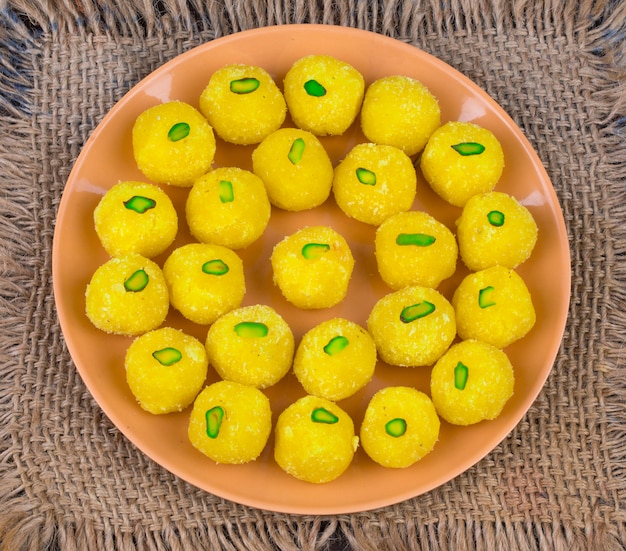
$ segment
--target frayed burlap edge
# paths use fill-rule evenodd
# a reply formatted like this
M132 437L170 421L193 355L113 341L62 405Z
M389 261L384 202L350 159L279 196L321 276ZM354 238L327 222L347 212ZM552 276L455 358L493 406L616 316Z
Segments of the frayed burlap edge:
M47 540L54 529L54 523L39 523L31 505L23 498L24 488L16 463L14 429L11 412L13 401L17 399L11 388L12 367L22 362L18 351L29 336L22 333L25 325L24 314L30 299L29 294L36 275L27 260L32 251L24 243L23 234L33 235L32 218L32 189L35 189L36 175L25 171L27 150L32 150L34 134L30 120L28 91L32 86L31 62L27 53L34 44L30 29L16 18L9 26L0 25L0 40L2 71L0 82L0 171L3 181L0 197L0 315L0 375L2 382L0 389L0 501L3 512L0 516L0 542L6 549L38 548L33 538ZM33 544L22 545L30 540Z
M606 457L618 485L621 507L625 507L626 443L626 376L624 372L624 329L626 325L626 272L621 260L626 253L626 190L626 155L623 114L626 106L625 60L625 7L618 2L547 2L541 5L530 0L496 5L457 0L444 15L441 1L404 6L401 2L280 2L256 3L230 2L188 3L184 8L173 0L153 4L137 1L117 4L66 1L56 2L11 2L0 2L11 24L0 29L0 43L8 58L3 60L3 78L0 82L0 113L3 117L0 141L0 171L7 182L4 189L14 194L10 203L0 196L0 306L4 315L0 320L3 336L0 352L3 379L10 377L10 367L20 361L14 351L29 337L19 330L24 327L24 311L41 275L25 260L33 249L20 249L19 234L37 235L29 214L38 175L23 171L23 157L35 148L28 98L32 65L30 49L38 33L67 33L87 24L93 33L152 34L170 24L219 36L248 28L251 15L259 25L312 22L354 26L407 38L426 21L432 33L465 26L469 33L479 24L503 29L513 21L516 26L541 26L548 17L554 30L584 42L588 56L588 80L593 90L589 124L597 134L602 176L615 200L605 215L604 227L614 246L606 248L611 266L610 296L599 363L614 383L611 394L606 395L607 427ZM241 508L241 517L219 525L210 525L185 531L165 521L161 532L128 534L100 533L90 523L64 525L61 512L37 510L36 504L25 505L23 482L17 472L12 446L11 404L16 398L5 384L0 389L1 422L0 435L0 547L13 550L54 548L62 541L66 549L117 548L160 549L243 548L320 549L344 546L366 550L507 548L512 549L622 549L626 538L623 523L610 531L592 528L586 533L563 524L473 523L451 517L420 525L411 518L401 522L393 508L379 514L390 522L368 522L363 514L326 518L277 515Z
M619 491L621 508L626 507L626 396L626 188L626 83L626 4L614 3L611 10L607 10L601 23L588 33L588 51L590 55L589 76L593 88L590 124L597 136L602 179L602 184L607 185L607 195L611 197L610 207L603 214L604 236L611 240L613 246L605 248L608 264L612 267L606 287L612 291L607 303L607 315L603 322L602 346L599 350L599 369L607 369L611 389L605 398L607 432L606 455L615 480L620 482ZM620 533L624 536L624 523ZM626 538L621 541L626 545Z

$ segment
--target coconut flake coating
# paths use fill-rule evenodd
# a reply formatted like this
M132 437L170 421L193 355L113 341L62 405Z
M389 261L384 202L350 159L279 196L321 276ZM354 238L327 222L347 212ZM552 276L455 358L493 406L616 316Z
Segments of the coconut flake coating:
M441 124L439 103L436 98L422 82L399 74L380 78L369 85L365 94L361 111L361 127L368 140L375 143L395 146L411 156L421 151L431 135Z
M209 171L216 151L216 144L213 129L203 115L191 105L180 101L173 101L154 106L141 113L133 124L132 135L133 153L139 170L148 178L154 182L189 188L196 178Z
M378 269L382 279L394 290L414 285L436 288L444 280L453 275L456 269L458 254L457 242L453 233L443 224L427 213L420 211L408 211L391 216L378 227L375 238L375 252Z
M243 464L257 459L267 444L272 425L272 413L269 399L259 389L230 381L219 381L208 386L201 391L194 402L188 425L188 437L193 446L215 462L227 464ZM217 422L212 421L217 418Z
M284 122L287 110L284 97L269 73L261 67L244 64L232 64L221 68L213 73L199 100L200 110L208 120L219 137L228 142L241 145L247 145L259 143L268 135L279 128Z
M294 353L294 336L287 322L270 306L262 305L253 305L239 308L225 314L215 321L209 329L205 343L210 363L222 378L262 389L274 385L285 376L291 367Z
M430 386L432 399L439 415L450 423L457 425L470 425L485 420L492 420L500 415L505 405L514 393L514 370L506 354L501 350L489 344L474 340L467 340L454 345L440 359L432 369ZM467 375L464 384L459 383L457 370L465 368Z
M317 325L304 334L297 348L293 365L294 373L306 392L333 401L341 400L353 395L371 381L374 373L377 359L376 347L372 338L364 328L349 320L341 318L333 318Z
M256 241L265 231L271 215L271 206L263 182L251 172L235 167L220 167L197 179L190 191L186 202L185 213L191 234L200 242L215 244L237 250L242 249Z
M195 338L171 327L164 327L144 334L136 338L128 348L125 357L126 378L131 391L143 409L154 414L163 414L181 411L192 403L204 384L207 375L208 359L204 345Z
M264 182L271 203L280 208L290 211L301 211L319 206L329 197L333 178L333 166L328 154L319 139L310 132L295 128L282 128L267 136L252 153L253 171Z
M406 468L418 461L432 451L439 437L440 421L432 401L428 395L411 387L399 386L391 386L379 390L371 399L366 409L360 432L360 441L364 450L371 459L382 466L392 468Z
M173 250L163 265L163 272L168 286L171 304L186 318L201 325L209 324L225 313L240 306L246 290L242 260L233 250L217 245L198 243L190 243Z
M455 206L462 207L474 195L492 191L500 179L504 168L504 155L502 147L496 136L489 130L473 123L453 121L445 124L433 132L421 156L420 165L422 173L429 185L442 199Z
M352 461L355 452L358 446L358 438L355 434L353 421L348 414L333 402L320 397L305 396L292 404L280 414L276 423L274 457L280 467L295 478L312 483L325 483L334 480L344 473ZM315 421L316 417L323 420Z
M360 72L348 63L328 55L308 55L297 60L288 71L284 79L284 93L290 115L296 126L319 136L334 135L341 135L349 128L356 118L361 107L365 89L364 79Z
M158 255L171 245L178 230L178 216L168 195L160 188L154 184L132 181L124 181L116 184L107 191L94 210L94 222L96 232L104 249L112 256L122 256L134 253L150 258Z
M153 261L137 254L112 258L96 269L86 289L85 297L86 315L97 328L108 333L135 336L156 328L162 324L166 317L169 309L169 298L167 286L161 268Z
M537 225L530 211L513 197L504 193L495 191L474 196L468 200L457 223L457 233L461 258L467 267L473 271L479 271L495 265L500 265L514 269L529 258L535 246L538 235Z
M273 281L280 289L285 299L299 308L308 309L315 309L331 307L341 302L346 296L354 265L354 259L348 244L338 232L327 226L310 226L301 229L286 237L275 246L270 259L273 271Z
M443 295L434 289L420 286L410 286L384 296L375 304L367 320L367 327L376 344L379 357L388 364L411 367L432 365L448 348L456 335L455 313L451 305Z
M338 205L347 216L371 225L379 225L390 216L411 209L416 194L417 176L411 160L404 152L394 146L363 143L353 147L335 169L333 181L333 194Z
M525 336L535 324L536 316L531 295L522 277L513 270L502 266L495 266L468 275L463 279L455 291L452 300L456 315L458 335L464 340L477 339L502 349Z

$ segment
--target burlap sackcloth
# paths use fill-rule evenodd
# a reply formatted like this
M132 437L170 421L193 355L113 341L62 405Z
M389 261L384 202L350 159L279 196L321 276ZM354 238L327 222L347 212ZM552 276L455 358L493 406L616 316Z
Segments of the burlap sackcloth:
M626 548L626 366L623 352L626 327L626 192L626 2L563 0L494 1L472 0L357 1L318 0L181 1L0 1L0 371L0 548L8 550L191 549L275 549L451 550L478 549L616 550ZM369 29L408 42L441 58L483 87L520 125L544 162L561 202L570 237L573 282L570 315L558 358L546 385L526 416L505 441L469 471L427 494L380 510L324 517L272 513L235 504L192 487L148 459L120 434L91 398L69 357L55 313L51 276L51 251L56 213L67 176L86 139L110 107L140 79L174 56L215 38L249 28L287 23L326 23Z

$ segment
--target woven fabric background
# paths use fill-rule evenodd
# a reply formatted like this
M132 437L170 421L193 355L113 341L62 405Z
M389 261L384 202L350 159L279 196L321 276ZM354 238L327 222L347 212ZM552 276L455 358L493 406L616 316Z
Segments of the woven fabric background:
M404 0L209 0L115 1L109 0L0 0L0 550L147 549L151 550L250 549L464 550L483 549L588 551L626 549L626 382L624 347L626 321L626 2L603 0ZM480 85L511 115L535 147L554 184L564 212L572 253L572 296L569 319L559 355L545 387L525 417L504 442L469 471L428 494L380 510L327 517L286 515L248 508L205 493L180 480L149 460L120 434L91 398L68 354L55 313L51 276L51 254L55 218L67 176L85 141L109 108L143 77L174 56L217 37L255 27L288 23L324 23L364 28L408 42L444 60Z

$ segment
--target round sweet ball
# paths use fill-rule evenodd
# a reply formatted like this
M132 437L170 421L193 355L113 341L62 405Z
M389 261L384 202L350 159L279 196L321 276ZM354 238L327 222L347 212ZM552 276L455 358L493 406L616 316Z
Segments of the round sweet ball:
M191 234L200 242L221 245L235 250L242 249L256 241L265 231L271 215L271 206L263 182L252 172L235 167L220 167L198 178L189 192L185 208L186 218Z
M239 308L225 314L212 324L206 337L206 347L210 363L222 378L261 389L272 386L285 376L291 367L295 347L293 334L287 322L272 308L266 305L252 305Z
M375 236L375 255L380 276L387 285L395 290L414 285L436 288L441 282L455 273L458 255L458 246L454 235L449 228L424 211L408 211L391 216L378 227Z
M135 122L132 131L132 142L134 158L140 171L153 182L182 187L190 187L197 178L210 170L216 150L215 136L212 128L204 116L192 106L180 101L172 101L154 106L141 113Z
M219 381L204 388L195 399L188 423L188 436L192 445L202 453L217 463L228 464L243 464L257 459L265 448L272 428L272 413L269 399L259 389L230 381Z
M167 286L161 268L153 261L137 254L111 258L96 269L86 289L85 297L86 303L86 314L95 327L108 333L130 336L136 336L157 328L164 322L169 310L169 299Z
M110 256L122 256L135 253L150 258L161 254L175 239L178 229L178 216L169 196L160 188L154 184L132 181L124 181L116 184L107 191L94 210L94 219L95 229L103 247Z
M380 389L371 399L366 409L360 432L360 442L367 455L378 464L391 468L406 468L415 463L433 450L439 436L440 421L432 401L428 395L411 387L397 386Z
M333 193L337 204L346 215L359 221L372 225L379 225L390 216L410 209L415 198L417 181L416 173L410 158L399 149L393 146L368 143L364 143L354 146L334 170Z
M430 136L441 124L440 106L436 98L422 82L406 76L393 75L380 78L369 85L365 94L361 111L361 128L367 139L372 142L395 146L411 156L421 151L425 146Z
M506 354L500 349L486 343L474 340L466 340L452 346L432 368L430 385L432 399L439 415L451 424L467 426L485 420L492 420L499 416L514 390L514 370Z
M500 142L491 131L476 124L468 122L448 122L435 131L430 137L421 157L420 165L423 176L434 191L443 199L454 206L463 207L469 198L477 194L492 191L501 177L504 167L504 154Z
M502 349L525 336L535 324L536 316L530 292L521 276L511 269L501 266L495 266L468 275L463 279L455 291L452 300L456 315L458 335L464 340L473 339L485 342Z
M460 254L463 261L470 270L477 271L496 265L515 268L529 258L535 246L538 235L537 225L530 211L513 197L504 193L495 191L474 196L468 200L457 223L457 231Z
M199 106L201 111L213 127L218 136L229 143L244 145L256 144L283 124L287 110L284 97L269 73L260 67L243 64L233 64L222 67L213 73L199 100Z
M125 357L125 368L127 382L131 391L143 409L154 414L163 414L181 411L190 405L203 387L207 375L208 361L206 351L202 343L195 338L171 327L164 327L144 334L136 338L128 348Z
M275 439L274 456L277 463L283 470L297 479L312 483L325 483L334 480L344 473L352 461L355 452L358 446L358 438L355 434L353 421L348 414L333 402L322 398L308 395L301 398L289 406L279 415L275 429Z
M408 367L432 365L449 347L456 335L455 313L449 301L439 292L431 288L419 286L410 286L384 296L375 304L367 320L367 327L376 344L379 357L388 364Z
M342 318L334 318L320 323L304 334L297 348L293 364L294 373L307 393L335 401L350 397L370 382L373 376L377 360L376 348L373 339L363 327L349 320Z
M282 128L271 134L256 147L252 155L253 171L265 184L270 201L274 205L287 211L300 211L313 208L324 203L330 194L333 177L333 166L328 154L319 139L309 131L293 128Z
M280 289L285 299L297 307L304 309L317 309L331 307L341 302L346 296L354 265L354 259L348 244L344 238L332 228L325 226L307 226L286 237L274 247L270 260L273 271L273 281Z
M246 291L243 262L235 252L225 247L217 245L198 243L189 243L174 250L164 262L163 271L168 288L172 306L190 321L203 325L212 323L223 314L240 306Z
M299 59L291 66L284 79L284 93L290 115L296 126L319 136L334 135L341 135L352 125L360 110L364 94L365 86L364 79L360 72L348 63L331 56L312 54Z

